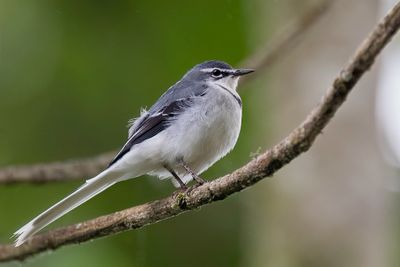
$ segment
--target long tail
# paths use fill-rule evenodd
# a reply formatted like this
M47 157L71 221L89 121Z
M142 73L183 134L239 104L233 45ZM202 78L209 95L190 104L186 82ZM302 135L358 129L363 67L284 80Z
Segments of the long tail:
M40 230L56 220L67 213L103 191L114 184L119 180L119 175L108 170L106 170L88 181L75 191L39 215L15 232L14 235L16 237L15 246L19 246L25 242L30 237Z

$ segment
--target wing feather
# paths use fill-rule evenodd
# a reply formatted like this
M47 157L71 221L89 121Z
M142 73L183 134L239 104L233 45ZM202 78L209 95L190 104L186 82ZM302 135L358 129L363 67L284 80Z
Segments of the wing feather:
M206 94L208 87L204 84L181 80L167 90L153 106L147 111L142 112L141 116L132 122L129 131L128 140L120 151L109 165L109 167L122 158L125 154L129 152L133 146L153 137L164 130L169 127L171 121L175 119L180 113L191 105L196 97L203 96Z
M162 108L162 110L152 115L146 113L142 119L142 117L138 119L140 121L135 121L130 130L134 128L130 133L130 137L123 147L109 165L109 167L119 160L127 153L128 153L135 144L138 144L156 135L164 130L169 127L170 122L175 118L184 110L189 107L193 101L193 98L187 98L183 99L179 99Z

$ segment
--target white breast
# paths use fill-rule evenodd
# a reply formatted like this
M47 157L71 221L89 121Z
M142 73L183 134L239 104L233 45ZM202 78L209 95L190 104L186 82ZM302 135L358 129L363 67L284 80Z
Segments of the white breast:
M208 89L213 91L198 99L196 103L183 114L168 128L166 132L168 143L163 150L164 158L170 164L174 166L176 171L182 175L187 174L175 163L181 158L195 171L199 174L206 170L213 164L232 150L235 145L238 138L241 126L241 117L242 115L241 106L235 98L229 92L217 87ZM189 180L192 178L187 176L183 180Z

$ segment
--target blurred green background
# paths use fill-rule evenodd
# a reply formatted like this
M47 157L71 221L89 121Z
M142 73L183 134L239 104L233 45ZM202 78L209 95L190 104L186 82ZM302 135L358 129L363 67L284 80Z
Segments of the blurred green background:
M0 0L0 168L11 165L55 161L92 156L122 147L127 137L126 121L138 115L141 107L150 107L165 90L179 79L192 66L205 60L218 59L236 66L268 42L320 0L299 0L146 1L34 1ZM275 177L222 201L162 222L139 229L43 253L25 261L24 266L191 266L318 267L348 267L399 266L400 223L398 214L400 185L398 168L389 167L381 156L375 123L374 103L380 64L375 64L356 87L347 101L310 150L277 173ZM247 162L259 152L279 141L304 119L352 53L387 9L383 4L393 0L334 0L333 6L304 36L293 41L293 46L280 55L276 63L257 73L258 78L240 88L243 104L243 123L241 134L234 150L201 176L211 179L228 173ZM78 187L81 181L35 185L0 185L0 243L9 243L13 232L33 217ZM167 196L175 190L171 183L151 177L143 177L117 184L54 223L49 228L68 225ZM14 262L3 266L21 266Z
M121 147L127 136L127 120L138 115L141 107L151 106L161 94L195 64L211 59L223 60L235 65L248 54L247 30L249 26L243 2L238 0L216 1L0 1L0 165L25 164L89 156ZM54 253L46 253L26 262L30 266L112 266L188 266L238 266L241 260L241 209L237 195L225 201L158 224L80 245L65 247ZM36 186L22 185L0 188L0 242L6 243L14 230L38 213L76 188L81 182L71 182ZM70 224L166 196L176 189L168 182L146 177L120 183L55 223L51 227ZM250 129L250 110L246 108L244 112L243 132L236 150L204 175L205 178L217 177L233 170L250 159L249 154L257 149L256 143L251 145L255 136ZM247 90L243 95L244 106L248 103L255 91Z

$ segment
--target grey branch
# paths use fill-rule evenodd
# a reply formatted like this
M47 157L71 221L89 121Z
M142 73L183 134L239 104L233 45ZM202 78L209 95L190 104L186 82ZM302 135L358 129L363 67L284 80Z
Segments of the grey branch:
M44 163L22 166L22 165L6 167L0 170L0 184L30 183L37 184L48 182L66 181L89 178L104 170L107 165L115 155L116 151L111 152L107 152L94 157L82 159L77 159L60 162Z
M102 154L98 156L88 158L71 160L63 162L44 163L24 166L11 166L0 169L0 184L31 183L38 184L48 182L53 182L77 180L87 179L96 175L103 170L116 154L115 151ZM296 40L306 32L327 10L332 0L323 0L322 2L314 6L294 23L278 34L276 38L272 38L273 42L266 47L263 47L243 62L242 66L250 66L258 70L252 76L260 75L265 66L270 66L287 53L293 46L297 44ZM241 81L242 84L251 80L247 79Z
M15 247L11 244L0 246L0 261L22 260L30 256L44 251L58 248L65 245L84 242L94 238L106 236L141 227L171 218L177 215L200 207L206 204L223 199L234 193L242 190L273 174L292 160L309 149L318 135L327 124L344 101L354 86L365 72L372 66L376 57L397 31L400 26L400 4L399 2L377 26L358 49L353 57L334 80L333 84L327 91L318 105L314 108L301 125L292 131L289 136L276 145L234 172L198 187L180 193L176 193L169 197L144 204L84 222L47 232L33 237L26 243L19 247Z

